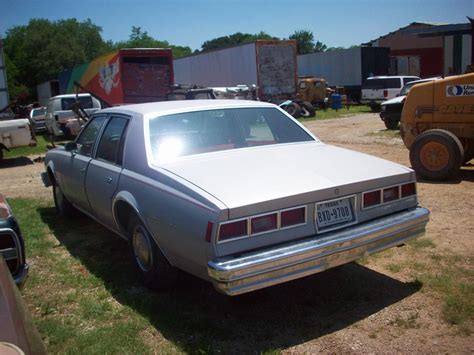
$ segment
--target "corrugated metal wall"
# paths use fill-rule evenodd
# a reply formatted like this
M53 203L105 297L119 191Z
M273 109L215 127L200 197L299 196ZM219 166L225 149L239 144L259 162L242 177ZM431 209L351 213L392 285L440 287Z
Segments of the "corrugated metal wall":
M196 85L208 87L231 86L235 86L241 84L257 84L257 64L255 42L243 45L204 53L176 59L174 61L175 84L181 84Z
M362 84L362 75L361 48L352 48L348 49L302 55L297 57L298 67L298 76L313 76L326 79L331 86L349 86Z

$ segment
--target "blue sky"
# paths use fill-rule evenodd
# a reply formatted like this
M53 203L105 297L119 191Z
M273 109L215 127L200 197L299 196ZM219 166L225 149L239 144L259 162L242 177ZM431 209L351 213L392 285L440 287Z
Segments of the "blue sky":
M466 15L474 18L474 0L391 0L387 1L365 0L327 0L323 1L297 0L293 1L281 0L266 1L260 0L94 0L0 0L0 32L3 36L6 30L12 26L27 24L30 18L44 18L55 20L72 17L82 20L89 18L103 29L102 35L104 39L116 41L127 39L130 33L131 26L139 26L156 39L165 40L176 45L189 46L193 49L199 48L204 41L236 32L256 33L262 31L278 37L287 37L299 29L311 30L318 40L329 46L347 46L363 43L388 33L413 22L462 23L467 22Z

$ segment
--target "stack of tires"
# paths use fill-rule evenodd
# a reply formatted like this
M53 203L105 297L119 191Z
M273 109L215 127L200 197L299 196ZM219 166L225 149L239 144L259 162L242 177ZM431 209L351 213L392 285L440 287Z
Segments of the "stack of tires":
M295 118L302 118L300 117L307 118L314 117L316 114L315 109L312 105L312 104L306 101L293 100L292 102L287 104L282 108Z

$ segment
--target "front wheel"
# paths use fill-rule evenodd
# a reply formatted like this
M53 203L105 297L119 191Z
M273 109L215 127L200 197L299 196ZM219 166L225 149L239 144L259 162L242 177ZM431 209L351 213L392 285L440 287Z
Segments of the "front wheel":
M60 187L57 183L53 183L53 194L55 206L56 211L58 215L63 217L67 216L71 216L73 213L74 209L73 205L69 202L63 193L61 188Z
M464 159L464 152L463 147L459 139L452 133L448 131L437 129L432 129L424 132L417 136L410 149L410 161L415 171L423 177L430 180L444 180L451 177L457 173Z
M394 130L398 129L399 123L399 121L387 118L386 118L383 120L385 125L388 130Z
M129 223L128 234L130 257L133 265L145 285L149 288L157 290L169 289L176 281L178 274L178 270L170 264L156 244L154 240L141 221L136 215L133 215Z

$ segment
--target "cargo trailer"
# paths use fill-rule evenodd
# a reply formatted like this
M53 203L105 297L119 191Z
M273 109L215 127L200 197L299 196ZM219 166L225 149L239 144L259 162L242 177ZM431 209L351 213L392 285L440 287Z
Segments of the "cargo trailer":
M74 93L76 89L74 82L78 82L84 90L97 96L114 105L125 103L139 103L159 101L164 101L174 80L172 54L172 50L168 48L144 48L140 49L122 49L99 57L92 61L63 72L59 76L59 88L61 94L67 94Z
M324 78L331 87L343 87L347 95L354 101L360 101L361 95L361 87L367 77L382 75L389 75L390 62L389 55L390 49L383 47L359 47L353 48L337 50L300 55L297 57L298 71L298 76L310 76Z
M208 87L235 87L239 85L257 85L257 96L262 100L275 99L295 98L297 82L296 41L275 41L257 40L257 41L217 50L210 51L176 59L173 63L176 84L193 85Z

